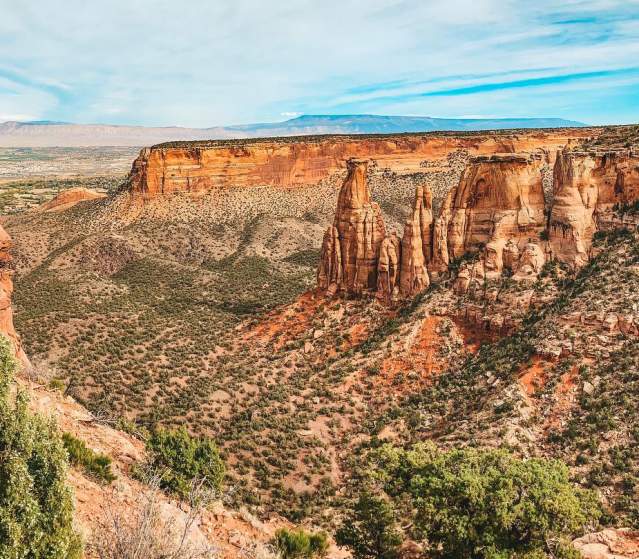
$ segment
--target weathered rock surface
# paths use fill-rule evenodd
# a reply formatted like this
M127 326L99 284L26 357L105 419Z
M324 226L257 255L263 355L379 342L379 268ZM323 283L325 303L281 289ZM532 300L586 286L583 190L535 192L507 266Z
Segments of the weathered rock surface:
M639 198L639 155L630 150L599 153L564 150L557 155L554 170L554 197L549 223L549 235L552 258L558 259L574 267L580 267L588 261L593 235L599 229L603 229L619 225L619 217L615 215L614 207L632 203Z
M379 299L389 302L399 297L412 297L429 286L430 281L426 265L427 255L431 254L432 230L432 200L429 188L417 187L412 215L407 221L401 241L395 234L386 235L386 230L379 205L372 201L367 182L367 161L352 159L348 161L348 174L339 194L334 222L327 230L324 237L317 277L318 287L332 294L339 292L358 295L367 292L375 292Z
M543 156L509 154L474 159L464 172L458 188L450 192L445 204L449 208L442 213L451 215L447 230L447 242L449 258L457 258L470 251L475 251L493 241L502 242L513 240L522 243L537 237L545 226L544 209L545 203L542 176L542 169L546 162Z
M393 234L384 239L381 245L377 272L378 276L377 291L377 297L388 303L398 296L398 281L400 272L401 244L399 238Z
M11 257L10 253L11 243L11 239L2 226L0 226L0 333L6 336L11 342L15 349L15 354L19 361L24 365L28 365L28 360L24 352L18 335L14 327L13 320L12 300L13 286L13 270L11 266Z
M284 139L169 143L143 149L133 164L129 180L130 193L147 198L178 192L200 192L224 187L271 186L287 188L302 185L313 185L341 171L344 161L350 158L367 158L381 168L403 174L423 171L423 161L443 159L457 150L466 150L472 155L491 155L495 153L511 153L543 149L553 154L571 141L592 135L592 129L565 129L552 131L481 133L465 135L437 134L422 134L374 137L312 137L301 139Z
M406 223L401 243L400 288L400 295L405 298L412 297L427 288L431 283L426 266L428 257L431 253L432 204L430 192L427 188L419 187L416 192L413 213Z
M360 294L366 291L374 291L377 287L377 272L380 247L386 235L384 223L379 205L372 201L366 180L367 161L352 159L348 161L348 174L339 194L334 223L327 231L324 238L318 275L318 284L320 288L332 291L342 290L348 293Z
M606 529L600 532L589 534L577 539L573 543L574 547L580 552L585 559L635 559L639 558L639 531L627 529Z

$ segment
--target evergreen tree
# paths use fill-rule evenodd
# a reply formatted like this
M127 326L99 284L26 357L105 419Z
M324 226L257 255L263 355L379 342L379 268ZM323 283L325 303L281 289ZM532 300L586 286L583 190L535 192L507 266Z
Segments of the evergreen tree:
M75 559L81 557L81 546L79 538L72 526L73 507L71 490L66 483L67 467L67 455L60 435L53 421L31 414L28 409L28 397L19 389L14 400L11 395L11 389L17 365L14 359L11 344L0 335L0 559Z

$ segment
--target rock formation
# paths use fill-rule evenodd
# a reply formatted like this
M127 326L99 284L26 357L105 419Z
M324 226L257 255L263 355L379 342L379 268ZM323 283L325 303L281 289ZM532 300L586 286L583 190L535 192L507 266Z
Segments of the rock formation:
M394 233L390 236L385 238L381 244L377 272L378 276L377 289L377 295L379 299L389 303L398 296L398 282L400 271L401 247L401 243L398 237Z
M628 149L622 152L607 152L601 153L564 150L557 155L554 170L554 197L549 223L549 237L552 258L558 259L574 267L580 267L588 261L593 234L599 229L618 225L619 217L614 213L615 206L621 208L639 198L639 155Z
M552 200L546 200L545 173L551 160L547 153L521 154L512 153L473 158L463 173L458 186L448 193L437 218L433 220L432 203L429 188L422 186L417 188L412 211L406 222L401 242L394 236L387 236L379 207L372 201L366 183L366 163L359 160L350 160L348 176L340 193L334 222L325 235L318 278L319 287L333 293L339 290L353 295L376 290L379 299L388 302L398 298L410 298L429 286L431 276L437 277L447 272L452 261L470 253L478 254L475 259L462 265L454 286L458 294L474 292L484 283L498 280L505 274L518 282L534 282L548 259L556 259L575 267L583 265L588 259L593 234L599 229L637 223L623 214L639 197L639 154L630 149L609 151L600 153L572 151L567 149L557 154L554 166Z
M83 201L106 198L106 195L83 187L76 188L73 188L63 191L54 198L38 207L39 211L49 212L54 211L63 211L70 208Z
M348 174L339 194L334 222L325 235L321 255L321 262L318 274L318 284L320 288L332 291L342 290L348 293L360 294L366 291L374 291L377 287L377 272L380 247L386 235L384 223L379 206L372 201L366 180L367 161L352 159L348 161Z
M367 292L375 292L378 298L388 303L399 297L412 297L429 286L430 282L427 267L428 255L432 254L432 205L430 189L421 186L416 191L413 211L406 223L401 242L395 234L387 235L380 208L371 198L366 179L367 161L352 159L347 162L348 174L339 194L334 222L327 230L324 236L317 278L319 288L333 294L340 292L357 295Z
M176 192L199 192L228 187L269 186L288 188L295 186L310 186L341 172L344 161L350 158L365 158L375 162L381 168L400 173L422 173L424 161L445 159L448 155L458 150L464 150L474 156L516 152L543 149L553 154L571 141L592 135L592 129L569 129L524 133L502 132L480 132L468 135L430 134L391 135L377 138L347 137L313 137L292 140L287 139L220 141L172 142L143 149L132 166L128 187L131 194L147 199Z
M339 240L339 235L336 226L329 226L324 236L322 246L320 263L318 271L318 286L322 289L329 290L334 294L342 283L342 269L341 246Z
M431 254L432 203L430 191L419 186L416 192L413 213L406 222L401 243L400 288L400 295L404 298L409 298L424 290L431 284L426 266L428 258Z
M0 333L6 336L14 346L17 359L24 365L28 365L28 360L24 352L19 338L15 330L13 322L12 297L13 289L13 271L11 265L11 257L9 251L11 247L11 238L0 225Z
M537 237L545 226L544 211L545 202L542 178L542 168L546 161L540 156L509 154L475 158L463 173L459 186L450 192L444 204L442 224L449 219L446 238L449 259L458 258L468 251L473 252L493 241L505 241L511 239L525 243L531 238ZM443 247L437 247L435 253L443 251ZM439 238L436 242L441 243L445 239Z

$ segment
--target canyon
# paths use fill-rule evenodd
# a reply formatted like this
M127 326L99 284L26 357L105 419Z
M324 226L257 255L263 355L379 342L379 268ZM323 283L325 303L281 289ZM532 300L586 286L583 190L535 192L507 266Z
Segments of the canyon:
M202 526L223 541L224 556L238 557L237 531L264 542L283 518L334 530L340 499L351 490L355 460L372 444L432 439L442 448L507 446L521 456L553 456L567 462L578 485L598 484L604 504L625 524L634 514L624 492L628 468L634 468L637 337L639 331L637 253L639 142L629 142L624 128L362 138L320 138L147 148L135 160L128 181L106 198L71 191L45 208L3 218L3 225L13 238L13 262L9 264L9 236L3 241L6 281L15 278L15 318L22 342L6 319L3 328L31 359L37 406L55 405L66 428L113 455L126 488L113 490L124 505L142 488L127 477L143 451L139 440L99 425L95 418L169 427L187 425L192 433L214 436L227 462L230 507L246 507L265 522L247 521L223 511ZM583 538L578 544L585 554L622 549L616 531ZM73 482L84 499L105 493L74 472ZM94 510L84 501L79 508L88 527ZM53 381L64 384L65 398L45 388ZM616 420L604 423L592 410ZM594 435L606 443L587 446ZM7 304L12 284L6 283Z

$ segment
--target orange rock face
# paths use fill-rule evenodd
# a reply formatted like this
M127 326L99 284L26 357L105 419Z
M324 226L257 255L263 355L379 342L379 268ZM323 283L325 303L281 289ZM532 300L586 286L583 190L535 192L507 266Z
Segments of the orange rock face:
M417 188L412 216L406 222L401 244L400 295L405 298L411 297L427 288L431 284L426 265L428 258L431 253L432 203L432 198L429 190L422 187Z
M378 268L377 297L388 303L398 296L398 283L400 271L401 249L401 243L399 239L396 235L392 235L384 239L380 247L380 253L378 263Z
M377 286L377 271L380 247L386 235L384 224L379 206L371 200L370 192L366 181L367 161L352 159L348 161L348 174L339 194L336 214L333 226L329 227L324 239L320 269L318 275L318 283L321 288L334 290L340 289L349 293L360 294L365 291L375 290Z
M412 216L407 220L401 242L395 234L387 236L385 226L379 206L372 201L367 182L367 161L352 159L348 161L348 174L339 194L334 222L327 230L324 237L318 274L318 287L332 294L339 292L357 295L367 292L375 292L382 301L390 302L398 296L410 297L429 287L430 281L426 267L427 255L431 253L432 207L430 190L421 186L417 189Z
M96 200L100 198L106 198L106 194L102 194L93 190L86 188L79 187L77 188L71 188L63 191L51 200L41 205L38 209L43 212L62 211L70 208L81 202L85 202L87 200Z
M632 203L639 198L639 154L628 150L621 152L610 152L601 154L565 151L558 154L554 169L554 197L549 224L549 234L552 257L576 267L583 265L588 259L593 235L599 229L616 225L618 219L614 214L614 207Z
M458 188L450 192L446 203L450 217L447 232L447 244L450 258L458 258L468 251L475 251L491 242L505 242L509 240L525 242L532 237L537 237L545 225L544 212L545 204L542 177L542 168L545 162L541 156L513 155L476 158L464 171Z
M574 140L592 135L593 129L565 129L561 130L467 134L433 134L368 137L322 137L299 139L250 140L231 142L190 142L162 145L143 149L133 165L130 177L131 194L149 197L176 192L199 192L221 187L237 187L263 185L286 187L314 185L342 170L344 161L350 158L365 158L374 162L381 168L387 168L399 174L421 172L424 160L442 159L452 152L462 149L473 155L486 155L543 149L552 154Z
M28 360L23 350L18 336L15 330L13 322L12 300L13 286L10 250L11 244L11 238L0 225L0 333L6 336L11 342L15 349L15 354L19 361L24 365L28 365Z
M62 192L53 199L41 205L38 209L41 211L49 212L54 211L63 211L72 207L79 203L84 201L105 198L107 195L82 187L68 189Z

